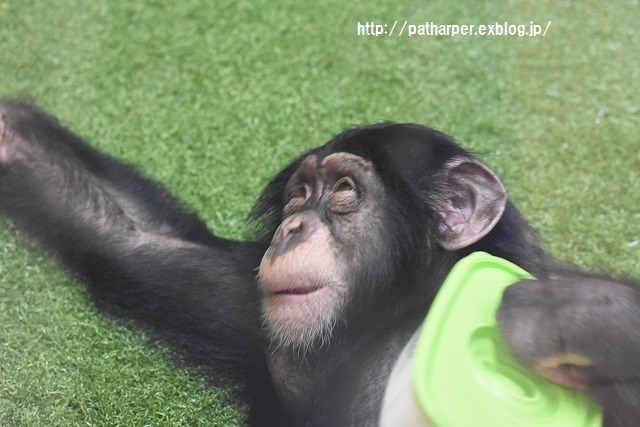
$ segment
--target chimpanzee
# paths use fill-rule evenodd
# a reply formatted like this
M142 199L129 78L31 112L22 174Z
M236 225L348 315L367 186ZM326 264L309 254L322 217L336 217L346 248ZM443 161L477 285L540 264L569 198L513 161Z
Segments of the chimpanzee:
M161 185L141 175L135 168L95 149L38 108L19 100L0 101L0 210L57 255L63 264L86 281L96 305L107 313L137 322L155 338L163 339L187 360L222 378L243 383L250 410L248 423L256 425L354 426L376 425L387 378L396 358L420 326L439 287L453 265L465 255L480 250L513 261L539 278L508 287L498 315L506 340L519 359L551 380L587 391L604 407L606 426L640 425L640 302L637 285L565 270L539 243L535 233L507 197L505 189L495 173L443 133L418 125L386 123L346 130L323 145L302 154L267 183L250 216L263 226L252 241L233 241L213 235L202 220L178 203Z

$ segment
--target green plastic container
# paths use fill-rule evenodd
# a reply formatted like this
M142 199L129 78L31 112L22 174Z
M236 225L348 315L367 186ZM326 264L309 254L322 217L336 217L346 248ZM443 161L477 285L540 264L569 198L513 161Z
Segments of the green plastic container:
M420 334L414 356L413 387L418 403L431 423L437 427L601 427L601 414L598 406L582 393L555 385L532 373L513 358L502 340L497 323L496 314L504 289L515 281L533 277L514 263L477 251L455 265L436 297Z

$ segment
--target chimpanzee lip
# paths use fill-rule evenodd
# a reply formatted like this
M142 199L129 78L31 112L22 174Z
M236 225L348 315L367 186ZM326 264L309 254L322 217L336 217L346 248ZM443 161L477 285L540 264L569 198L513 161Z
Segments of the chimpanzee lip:
M280 291L273 292L272 295L283 296L289 295L296 296L302 296L311 294L324 288L322 285L317 287L301 287L285 289Z

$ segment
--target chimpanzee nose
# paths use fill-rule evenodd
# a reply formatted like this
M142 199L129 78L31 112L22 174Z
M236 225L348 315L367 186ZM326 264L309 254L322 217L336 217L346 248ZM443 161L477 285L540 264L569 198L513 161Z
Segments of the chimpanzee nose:
M278 231L275 236L274 241L276 241L278 245L287 245L289 241L290 241L300 235L301 235L304 229L304 223L303 219L298 216L284 222L280 226Z
M304 241L317 229L318 221L317 217L309 213L302 213L286 218L280 225L273 237L269 251L271 256L276 256L290 249L299 243Z

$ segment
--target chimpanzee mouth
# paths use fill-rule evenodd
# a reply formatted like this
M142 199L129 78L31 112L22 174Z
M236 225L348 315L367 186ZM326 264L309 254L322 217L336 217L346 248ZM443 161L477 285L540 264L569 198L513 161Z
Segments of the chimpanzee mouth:
M316 292L324 288L324 286L320 286L318 287L313 287L307 288L303 287L287 289L279 291L273 293L273 295L280 296L285 296L289 295L296 296L302 296L311 294Z

